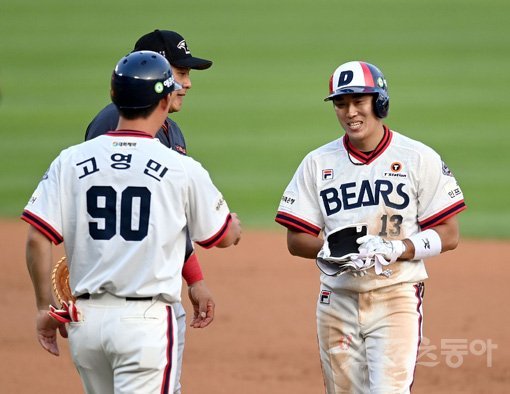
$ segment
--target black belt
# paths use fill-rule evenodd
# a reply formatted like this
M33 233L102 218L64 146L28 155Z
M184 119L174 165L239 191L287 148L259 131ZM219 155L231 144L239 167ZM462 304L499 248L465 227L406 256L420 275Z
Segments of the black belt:
M149 301L153 299L153 297L125 297L126 301ZM85 293L78 296L77 299L90 299L91 297L92 296L88 293ZM122 298L124 298L123 296Z

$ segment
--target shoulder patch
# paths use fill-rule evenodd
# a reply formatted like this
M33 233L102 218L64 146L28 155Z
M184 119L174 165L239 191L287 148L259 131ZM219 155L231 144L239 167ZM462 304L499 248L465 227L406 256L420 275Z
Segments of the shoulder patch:
M173 147L175 151L179 152L181 154L186 155L187 153L186 149L182 146L177 144L176 143Z
M442 171L444 175L453 177L453 175L452 173L444 161L442 161Z

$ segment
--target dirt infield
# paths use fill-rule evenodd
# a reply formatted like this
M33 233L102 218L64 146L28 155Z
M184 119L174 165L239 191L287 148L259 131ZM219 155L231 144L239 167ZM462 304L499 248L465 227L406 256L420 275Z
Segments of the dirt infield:
M286 252L284 231L276 232L245 231L243 240L237 247L224 250L198 251L209 287L213 292L217 306L215 320L211 326L203 330L187 329L182 382L184 394L311 394L324 393L315 332L315 302L318 290L318 273L312 261L292 257ZM426 281L424 312L424 340L417 369L413 393L506 393L510 384L510 320L507 303L509 299L510 242L462 241L458 249L427 262L430 279ZM24 241L27 225L19 220L4 221L0 222L3 269L0 282L5 298L0 307L2 322L0 326L0 380L2 393L81 393L81 385L69 355L66 341L60 338L61 356L57 358L43 351L36 342L34 322L35 310L32 290L24 260ZM63 253L61 248L55 248L55 260ZM185 299L186 310L191 311Z

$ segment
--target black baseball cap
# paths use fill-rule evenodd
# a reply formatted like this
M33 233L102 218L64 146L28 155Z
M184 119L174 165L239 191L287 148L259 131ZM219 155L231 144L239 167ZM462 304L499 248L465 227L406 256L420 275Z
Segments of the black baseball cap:
M185 40L181 35L174 31L162 30L157 29L152 32L140 37L135 44L134 51L149 50L162 54L173 66L198 70L205 70L212 66L212 61L192 56Z

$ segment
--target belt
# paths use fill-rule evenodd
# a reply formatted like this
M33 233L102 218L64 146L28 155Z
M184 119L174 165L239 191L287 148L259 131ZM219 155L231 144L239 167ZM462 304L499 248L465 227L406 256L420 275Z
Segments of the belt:
M154 298L152 297L122 297L120 298L125 298L126 301L150 301ZM77 299L87 299L87 300L91 298L91 296L89 293L85 293L78 296L77 295Z

